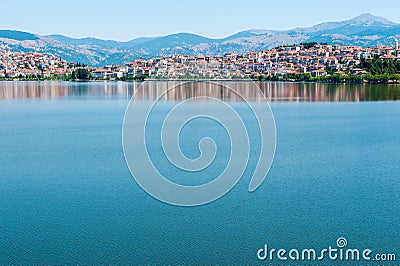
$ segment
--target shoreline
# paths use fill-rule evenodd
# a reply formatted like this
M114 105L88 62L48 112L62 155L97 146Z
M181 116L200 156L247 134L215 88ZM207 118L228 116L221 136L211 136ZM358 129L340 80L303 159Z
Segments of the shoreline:
M148 81L157 82L157 81L164 82L174 82L178 81L187 82L191 81L200 82L247 82L274 83L310 83L333 84L375 84L400 85L400 80L380 80L376 81L362 80L344 80L340 81L324 80L295 80L291 79L287 80L269 80L247 79L154 79L148 78L150 79L138 80L129 80L107 79L99 79L79 80L57 79L0 79L0 82L41 82L50 81L71 82L75 83L98 82L122 82L126 83L137 82L139 83Z

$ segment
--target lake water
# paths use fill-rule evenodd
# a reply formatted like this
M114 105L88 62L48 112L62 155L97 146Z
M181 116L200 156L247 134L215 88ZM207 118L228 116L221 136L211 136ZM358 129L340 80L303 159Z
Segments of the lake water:
M274 249L309 248L321 249L336 245L338 237L346 237L349 248L370 249L375 253L395 253L400 260L400 100L400 85L366 85L298 83L261 83L261 88L270 100L277 127L277 149L272 167L264 183L252 194L247 190L251 174L249 169L235 187L223 197L212 203L196 207L177 207L160 202L143 191L132 177L125 162L121 141L121 132L125 109L131 96L140 87L138 83L107 82L79 83L57 82L0 82L0 264L269 264L285 264L290 262L274 261L259 262L256 251L266 244ZM151 83L138 97L153 98L165 89L167 82ZM169 95L171 101L200 93L199 83L185 88L185 94ZM238 99L216 92L215 97L232 101ZM216 126L200 123L192 125L194 130ZM239 88L251 96L244 83L233 83ZM183 145L191 144L191 135L187 135Z

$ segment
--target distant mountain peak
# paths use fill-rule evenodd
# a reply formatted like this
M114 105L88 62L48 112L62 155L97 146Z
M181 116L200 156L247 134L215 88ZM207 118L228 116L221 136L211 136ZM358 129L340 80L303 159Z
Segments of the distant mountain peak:
M0 30L0 37L3 38L16 40L21 41L34 40L38 40L39 38L37 35L26 32L14 30Z
M350 22L358 24L372 24L376 22L383 24L390 25L395 25L396 23L382 17L376 16L372 14L368 13L363 13L349 20L349 22Z

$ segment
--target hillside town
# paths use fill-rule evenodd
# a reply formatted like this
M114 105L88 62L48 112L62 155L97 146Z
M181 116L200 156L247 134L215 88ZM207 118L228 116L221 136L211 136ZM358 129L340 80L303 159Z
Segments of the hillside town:
M51 55L46 55L35 52L15 52L7 50L0 51L0 78L5 79L72 79L80 79L75 74L75 70L85 68L89 75L83 79L104 80L125 80L134 79L138 77L154 79L177 79L194 78L217 79L239 79L249 77L283 77L291 75L308 74L312 77L326 77L334 73L342 76L351 75L363 76L370 73L365 69L360 68L360 61L374 59L400 61L400 53L398 41L396 39L393 46L379 46L375 47L347 46L311 43L306 43L298 45L282 46L267 50L256 51L243 54L227 53L220 56L211 56L199 55L195 56L175 54L149 59L140 59L121 65L110 65L99 68L93 68L77 63L69 62Z

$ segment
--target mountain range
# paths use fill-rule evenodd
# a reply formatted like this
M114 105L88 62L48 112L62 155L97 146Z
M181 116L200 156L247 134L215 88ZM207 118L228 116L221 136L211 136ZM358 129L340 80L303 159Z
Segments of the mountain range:
M35 51L56 56L72 62L78 62L93 66L99 66L113 64L122 64L140 58L148 58L171 54L182 54L195 55L199 54L210 55L221 55L228 52L241 53L273 48L282 45L298 44L302 42L324 42L332 44L368 46L385 45L394 45L394 39L400 39L400 25L384 18L375 16L368 13L364 13L352 19L338 22L327 22L306 28L296 28L289 30L270 30L258 29L243 31L221 39L213 39L189 33L181 33L155 37L141 37L125 42L92 38L83 38L79 39L67 37L62 35L50 35L44 36L26 32L10 30L0 30L0 49L10 49L14 51Z

